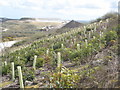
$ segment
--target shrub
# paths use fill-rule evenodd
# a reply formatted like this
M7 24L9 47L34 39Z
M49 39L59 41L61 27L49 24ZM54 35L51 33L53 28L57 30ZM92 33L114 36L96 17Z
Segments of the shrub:
M75 51L70 54L70 59L76 58L81 56L81 55L80 51Z
M91 28L86 28L86 31L91 31Z
M64 61L66 61L70 60L70 54L72 53L72 49L68 48L64 48L66 49L62 50L62 57ZM67 57L67 58L66 59L66 57Z
M25 83L26 80L30 81L34 81L33 80L35 77L35 73L33 69L32 68L28 70L29 69L25 67L22 69L23 75L23 82Z
M79 74L75 74L75 71L71 70L67 70L66 72L65 68L63 71L62 69L62 72L53 73L51 74L49 80L50 78L50 83L49 87L52 88L76 88L78 83L80 79L80 78Z
M90 31L95 29L94 28L86 28L86 31Z
M44 59L42 58L37 58L36 63L36 67L38 67L38 68L42 66L43 66L44 62Z
M83 33L79 32L77 34L81 35Z
M53 47L54 50L61 48L61 43L56 43Z
M10 71L10 64L7 65L2 67L1 66L2 74L3 75L7 75Z
M108 43L109 42L112 40L116 40L117 39L117 35L116 31L111 31L107 32L107 33L105 37L105 39Z

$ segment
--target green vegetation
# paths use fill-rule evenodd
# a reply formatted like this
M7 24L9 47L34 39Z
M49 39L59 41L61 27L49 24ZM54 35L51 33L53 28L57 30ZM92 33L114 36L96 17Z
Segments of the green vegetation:
M23 75L23 81L32 81L30 82L36 81L38 85L40 82L44 88L115 88L120 86L118 85L117 84L118 80L117 79L117 75L118 71L115 69L119 66L116 65L117 61L117 48L118 50L117 37L118 39L116 28L116 22L115 24L110 26L111 22L115 20L113 19L109 19L112 21L108 22L104 18L103 21L99 23L99 22L95 24L93 23L86 26L72 29L69 31L65 33L50 36L42 39L38 41L34 42L27 47L10 53L3 56L2 57L3 61L7 60L8 64L7 66L2 66L3 71L3 75L9 74L11 70L11 68L9 68L9 64L14 61L15 67L15 78L18 78L17 70L17 66L21 66L22 67ZM36 69L33 69L32 64L33 66L34 56L37 55L36 64ZM8 59L9 57L9 61L8 63Z

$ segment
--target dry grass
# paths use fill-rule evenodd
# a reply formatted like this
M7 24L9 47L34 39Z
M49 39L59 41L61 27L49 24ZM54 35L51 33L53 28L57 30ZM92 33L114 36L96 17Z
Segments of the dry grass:
M62 23L60 22L30 22L30 24L35 25L35 26L40 28L43 27L51 25L51 26L55 26L62 25Z

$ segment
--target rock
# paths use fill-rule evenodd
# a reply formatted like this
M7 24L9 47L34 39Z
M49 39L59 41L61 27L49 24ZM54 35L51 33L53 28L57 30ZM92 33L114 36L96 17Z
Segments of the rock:
M38 80L38 81L42 82L45 78L44 77L40 77Z
M17 80L16 78L15 83L18 83L18 79Z
M41 82L37 85L42 86L43 86L43 83Z
M103 60L102 59L98 59L98 60L92 62L93 65L98 65L103 64Z
M38 75L40 74L40 70L36 70L35 74Z
M25 81L25 85L28 86L30 86L34 83L30 81L29 81Z
M63 66L68 67L73 67L77 64L69 62L67 62L67 61L63 63Z

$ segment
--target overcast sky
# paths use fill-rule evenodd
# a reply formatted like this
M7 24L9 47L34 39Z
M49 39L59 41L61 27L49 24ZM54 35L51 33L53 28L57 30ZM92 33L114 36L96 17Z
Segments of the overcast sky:
M107 13L107 12L118 11L118 1L120 0L0 0L0 17L16 18L27 17L45 18L59 18L69 20L92 20L101 16Z

